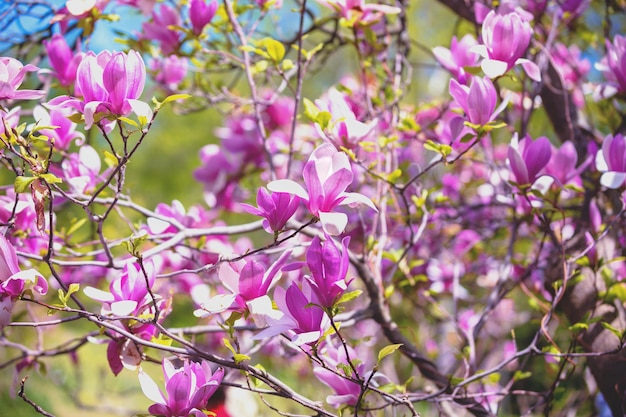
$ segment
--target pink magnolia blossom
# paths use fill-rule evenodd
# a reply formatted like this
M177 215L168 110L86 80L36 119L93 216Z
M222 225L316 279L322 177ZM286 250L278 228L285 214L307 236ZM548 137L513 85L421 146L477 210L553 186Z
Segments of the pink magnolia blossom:
M161 4L159 8L154 8L152 12L152 21L143 23L141 38L146 40L155 41L160 45L162 55L169 55L177 51L180 46L181 40L181 32L169 28L174 26L178 27L182 26L182 21L179 13L173 8L165 4Z
M4 229L7 237L12 243L21 250L33 254L39 255L48 247L48 236L40 233L37 229L37 214L34 201L31 193L24 193L16 194L12 187L7 190L5 195L0 195L0 223L3 225L12 225L9 229Z
M496 110L497 98L497 93L495 87L489 78L472 77L471 85L469 87L461 84L452 78L449 83L449 92L459 107L463 109L469 122L476 125L485 125L494 120L507 104L505 100Z
M151 118L151 110L147 104L137 100L143 90L146 77L146 69L141 55L137 52L131 50L128 54L121 52L111 52L104 50L97 55L89 51L78 66L75 92L83 98L64 96L57 97L46 105L51 108L56 107L70 107L84 114L86 128L90 128L95 121L94 117L96 113L103 113L116 116L126 116L132 112Z
M560 43L556 43L552 51L552 62L562 77L566 88L573 91L572 98L578 108L584 107L585 103L582 89L582 85L591 69L591 64L589 60L581 58L581 50L574 44L568 47Z
M523 58L529 45L533 30L528 20L515 11L503 14L498 13L492 10L487 15L482 25L482 45L477 45L471 49L482 57L481 67L486 75L491 79L502 75L516 65L521 65L532 80L537 81L541 80L540 70L535 63L527 59Z
M508 150L508 155L510 166L516 181L520 186L533 184L549 161L551 157L551 145L549 140L545 137L540 137L534 140L528 135L518 142L516 135Z
M200 35L206 25L210 23L214 16L219 5L217 0L209 0L209 4L204 0L191 0L189 7L189 15L194 35Z
M291 251L285 251L268 269L262 263L253 260L245 262L230 263L222 265L219 270L219 277L224 285L230 292L229 294L220 294L200 301L200 308L193 313L199 317L204 317L224 311L230 308L242 312L247 311L253 314L266 314L272 309L272 303L267 294L270 288L274 286L281 276L281 270L291 255Z
M52 108L48 111L42 106L36 106L33 111L33 115L38 125L43 126L57 127L52 129L42 129L38 131L39 134L47 136L55 149L67 150L73 140L78 145L82 144L85 135L80 132L76 131L76 124L71 121L68 117L72 115L73 111L68 108Z
M608 188L616 189L622 186L626 180L626 138L621 133L614 135L610 134L606 136L602 144L602 150L596 154L596 166L599 171L603 173L601 179L601 184Z
M311 276L307 277L311 283L313 288L319 298L321 307L332 307L347 288L350 282L346 277L349 265L348 251L349 237L345 237L341 243L341 251L330 236L326 236L326 239L322 242L320 238L316 236L307 250L306 255L306 262L311 272Z
M162 366L165 379L165 395L159 388L152 378L141 370L138 375L139 381L144 395L156 403L149 407L149 412L154 415L169 417L206 417L204 410L210 397L214 394L221 383L224 375L223 368L218 368L214 373L207 362L196 363L185 360L181 368L177 368L168 360L164 358Z
M61 164L61 171L60 176L68 185L71 192L81 194L92 194L96 189L98 184L105 178L105 174L100 175L101 165L100 157L95 149L88 145L82 145L78 153L72 153L67 156Z
M54 34L50 39L44 42L45 49L47 53L49 63L53 71L52 75L56 78L63 87L69 87L73 85L76 79L77 71L79 65L84 55L82 52L75 53L71 50L63 36L59 34Z
M197 206L193 206L187 211L180 201L174 200L170 206L164 203L159 203L155 209L155 213L158 217L151 216L147 218L147 229L150 234L155 235L170 233L176 233L184 228L191 227L199 227L203 226L207 219L207 213L201 208Z
M355 149L360 141L365 140L372 134L377 124L376 120L365 123L357 119L354 111L351 107L347 95L341 93L335 88L331 88L323 98L316 100L316 104L322 111L326 111L330 113L332 117L327 130L327 136L338 146L342 146L348 149ZM324 132L320 132L322 137L326 136ZM319 131L319 125L316 125Z
M382 378L388 381L388 378L379 372L372 373L369 361L363 359L363 352L358 352L352 347L348 345L342 346L335 346L328 341L321 350L321 357L324 361L325 367L318 365L313 370L314 375L322 382L333 390L334 394L326 397L327 403L336 408L344 406L356 406L361 394L362 388L360 383L354 381L357 377L352 370L349 376L343 374L342 369L352 369L352 365L356 369L359 378L367 380L374 386L378 385L378 380Z
M320 306L321 302L309 281L304 279L301 289L294 281L286 290L281 287L277 287L274 292L274 301L279 310L278 314L267 314L265 318L269 326L253 337L257 339L262 339L284 333L290 336L293 343L299 346L316 343L330 327L330 319Z
M22 271L19 267L16 251L12 244L0 233L0 331L11 321L12 311L15 303L28 284L31 284L34 291L42 295L46 293L48 288L47 282L39 272L33 269Z
M574 184L582 187L582 180L580 175L589 165L594 160L591 156L578 167L578 155L574 144L570 141L566 141L557 149L553 148L552 155L550 161L545 167L546 173L557 180L561 185Z
M283 230L287 222L293 216L299 205L300 199L298 196L287 193L276 192L270 194L265 188L261 187L257 193L257 207L246 204L242 204L242 208L247 212L251 214L263 217L263 228L269 233L275 233Z
M39 69L36 66L29 64L25 66L18 60L10 57L0 57L0 100L29 99L40 99L45 95L45 91L35 90L18 90L22 83L27 72L37 71Z
M115 277L111 282L109 286L109 293L93 287L87 287L83 290L87 296L102 303L101 314L119 316L140 315L147 311L153 313L153 300L148 291L154 284L156 277L156 267L153 261L149 260L143 263L147 276L147 278L137 263L127 263L120 274Z
M606 46L607 54L600 62L595 64L596 69L600 71L606 80L606 82L600 86L597 94L601 98L609 98L616 94L622 94L626 93L626 36L616 35L612 43L606 40Z
M19 125L20 115L22 110L20 106L17 106L8 111L8 112L0 108L0 135L4 135L6 133L6 129L7 125L10 129L15 129Z
M307 207L312 214L319 218L325 231L331 235L337 235L343 232L347 224L347 214L334 212L335 208L340 205L352 205L363 203L376 210L375 206L370 199L360 193L350 193L345 191L353 180L353 174L348 157L345 153L337 151L333 145L327 143L316 148L305 165L303 175L306 190L299 184L291 180L278 180L268 183L268 189L275 192L284 192L297 195L305 202Z
M556 2L563 13L563 14L567 14L571 17L576 17L582 15L586 10L589 6L591 2L590 0L565 0L561 1Z
M151 61L150 69L156 73L155 80L170 89L175 89L184 79L188 70L188 59L184 57L179 57L175 55L171 55L165 58Z
M478 58L477 54L471 51L471 48L478 44L476 40L471 34L466 34L459 42L455 35L452 39L450 49L440 46L433 48L432 52L439 63L447 70L451 73L454 78L461 84L467 84L472 77L465 71L464 67L472 67L478 65Z

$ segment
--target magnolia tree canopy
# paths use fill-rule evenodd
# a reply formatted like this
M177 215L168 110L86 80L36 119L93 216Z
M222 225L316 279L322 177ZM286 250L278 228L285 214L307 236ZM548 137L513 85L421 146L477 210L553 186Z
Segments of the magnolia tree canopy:
M0 369L14 381L1 386L37 415L64 415L60 405L27 383L27 377L56 379L50 370L67 358L78 370L99 359L116 378L126 377L147 399L144 409L131 401L117 409L118 415L189 416L520 416L624 416L626 389L626 250L626 48L624 3L552 0L377 2L350 0L243 1L227 0L19 0L3 4L0 41L0 181ZM165 179L183 164L197 167L187 182L201 184L203 195L190 196L192 207L175 200L146 206L141 184L161 180L131 175L130 166L141 163L146 142L154 140L180 144L190 139L167 127L166 108L182 117L203 110L219 121L192 127L203 146L185 160L172 163L165 151L154 161ZM435 9L447 19L429 22L438 32L452 35L441 44L415 36L415 17ZM118 39L103 50L91 50L92 38L106 24L114 26ZM111 413L106 389L90 405L70 395L75 407ZM116 26L118 17L132 15L139 30ZM81 354L94 346L98 359Z

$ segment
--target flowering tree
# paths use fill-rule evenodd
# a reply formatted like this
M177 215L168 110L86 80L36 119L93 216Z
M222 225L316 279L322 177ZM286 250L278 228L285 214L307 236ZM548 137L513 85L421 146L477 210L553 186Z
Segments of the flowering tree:
M68 0L59 4L42 0L17 0L4 7L0 65L0 136L3 186L0 195L0 368L15 376L11 387L37 414L52 416L55 410L33 399L26 378L68 356L78 368L85 365L80 351L94 344L113 376L128 375L151 403L135 414L160 416L235 416L234 408L219 399L225 394L253 406L251 415L379 416L388 415L623 415L626 411L626 286L626 215L626 106L626 43L622 4L613 2L514 0L498 3L443 0L411 4L402 0L377 3L352 0L243 1L225 0ZM141 203L141 178L131 177L126 169L141 160L145 142L156 136L164 107L183 114L211 108L222 115L220 125L199 128L207 143L188 159L197 166L192 177L205 191L190 208L175 200L149 207ZM453 37L441 46L413 37L411 16L444 5L449 22L436 22ZM121 43L101 51L90 51L90 38L104 22L131 13L141 20L141 32L120 32ZM356 70L316 91L318 75L349 61ZM426 91L428 83L436 93L410 98L407 91ZM429 62L428 78L413 76ZM417 50L428 51L424 62L416 63ZM164 176L176 169L162 159ZM185 141L175 131L168 140Z

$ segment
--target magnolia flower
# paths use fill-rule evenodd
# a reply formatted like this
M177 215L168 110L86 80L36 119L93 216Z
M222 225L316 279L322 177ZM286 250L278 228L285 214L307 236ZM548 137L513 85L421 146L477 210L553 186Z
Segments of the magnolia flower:
M148 408L150 414L167 417L206 417L204 410L210 397L214 394L221 383L224 375L223 369L219 368L213 373L208 362L195 363L185 360L182 367L177 368L168 360L164 358L162 366L165 379L165 395L159 388L152 378L141 370L138 375L139 381L144 395L156 403Z
M42 295L47 293L48 286L47 282L39 272L33 269L21 271L19 267L16 251L12 244L0 233L0 331L11 321L13 306L28 284L31 284L34 291Z
M278 192L270 194L265 188L261 187L257 193L257 202L258 208L247 204L242 204L242 208L247 212L251 214L263 217L263 227L268 233L279 232L283 230L288 220L293 216L299 205L300 199L298 196L287 193Z
M571 141L566 141L557 149L553 148L552 155L550 161L545 167L546 173L557 180L561 185L572 184L582 186L582 180L580 175L594 159L590 156L577 167L578 163L578 154L574 145Z
M86 287L84 290L85 295L97 301L103 303L101 314L118 316L139 315L148 309L148 312L155 313L149 309L153 309L153 300L148 290L152 287L155 281L157 272L154 263L150 260L143 262L143 269L136 263L127 263L124 267L121 273L112 280L109 287L110 292L106 292L93 287ZM144 276L144 269L148 277Z
M270 288L274 286L281 276L281 269L285 264L291 254L291 251L285 251L267 270L262 263L255 261L222 264L219 270L219 277L225 287L229 290L231 294L220 294L200 301L200 308L193 313L198 317L205 317L232 308L242 312L247 310L253 314L271 314L272 303L267 294Z
M274 301L280 311L278 315L267 315L266 320L268 327L253 337L257 339L267 338L282 333L288 334L294 344L299 346L317 342L330 327L330 319L320 306L321 302L309 281L304 279L301 290L294 281L286 290L278 286L274 292Z
M57 97L48 103L48 107L70 107L84 114L86 128L90 128L95 121L94 117L96 113L104 113L116 116L125 116L133 112L151 119L152 113L147 104L137 100L143 90L146 77L146 69L141 55L137 52L131 50L128 54L121 52L112 53L105 50L97 55L91 51L86 54L78 67L76 85L76 94L81 95L82 99L66 96Z
M10 57L0 57L0 100L6 99L10 100L17 99L40 99L45 95L45 91L35 90L18 90L18 89L22 83L27 72L37 71L39 69L36 66L29 64L25 66L19 61Z
M332 119L329 123L327 135L337 146L343 146L349 149L354 149L360 141L365 140L373 131L377 124L376 120L365 123L358 120L348 101L348 97L340 92L335 88L331 88L323 99L316 100L316 104L321 110L326 111L331 114ZM316 127L323 137L325 136L317 123Z
M48 40L43 42L48 56L48 60L53 72L52 74L57 78L62 87L69 87L75 83L78 67L84 55L82 52L75 53L71 50L63 36L59 34L55 34Z
M454 78L461 84L467 84L471 78L464 68L476 66L478 62L478 56L470 49L477 44L476 39L471 35L467 33L459 42L455 35L451 41L450 49L440 46L433 48L432 52L439 63L452 74Z
M490 78L501 76L514 66L520 64L530 78L537 82L541 80L540 70L536 64L528 59L522 58L528 48L533 31L530 22L514 11L504 14L500 14L492 10L486 16L482 26L482 36L483 44L474 46L472 50L483 58L481 67L486 75Z
M516 135L508 149L508 155L510 166L517 183L520 185L532 185L538 177L541 171L551 159L551 145L549 140L545 137L540 137L533 141L531 137L527 136L518 142Z
M185 78L188 68L188 59L185 57L179 57L175 55L171 55L168 57L157 60L151 60L150 69L156 73L155 80L168 88L173 89Z
M155 8L152 11L152 22L143 22L142 29L142 38L153 41L157 41L160 45L162 55L169 55L177 51L180 45L181 32L170 28L173 27L180 27L182 23L180 15L175 9L165 4L161 4L159 9Z
M169 233L176 233L181 229L187 227L199 227L206 219L206 213L199 206L193 206L187 211L181 202L177 200L173 200L171 206L164 203L159 203L155 209L155 213L159 217L148 217L146 222L148 232L153 235Z
M62 169L61 176L68 185L72 192L82 194L89 194L95 191L97 185L102 177L100 175L101 164L100 157L95 149L88 145L82 145L78 153L69 154L63 161L61 165Z
M497 99L497 92L491 80L487 78L472 77L471 86L462 85L454 79L451 79L449 83L449 91L454 100L464 111L469 122L476 125L484 125L494 120L497 115L504 109L508 103L506 100L496 109Z
M345 153L337 151L333 145L325 143L314 150L304 168L303 175L306 190L299 184L291 180L281 180L273 181L268 184L268 189L275 192L284 192L296 195L302 199L311 213L319 218L325 231L331 235L337 235L343 232L347 224L347 214L334 212L335 208L340 205L354 205L362 203L376 210L372 201L364 195L357 193L349 193L345 191L353 180L353 175L348 157Z
M192 26L193 33L197 35L201 34L204 28L213 18L219 6L217 0L211 0L207 5L206 0L191 0L189 7L189 15Z
M601 184L607 188L614 189L621 187L626 179L626 138L621 133L614 136L610 134L606 136L602 144L602 150L596 154L596 166L599 171L603 173L601 179Z
M84 135L76 130L76 124L72 122L69 118L73 112L70 108L53 108L48 111L42 106L37 105L33 110L33 115L38 125L45 126L56 127L51 129L42 129L38 131L39 134L47 136L56 149L66 150L74 139L79 146L84 139Z
M325 343L320 355L326 366L316 365L313 371L315 376L322 382L331 388L336 393L326 397L327 403L336 408L344 406L355 406L361 397L362 392L362 388L361 384L352 380L358 377L367 381L374 386L378 386L377 380L382 378L388 381L387 377L376 371L372 376L372 372L367 369L372 367L363 358L363 351L361 354L349 345L335 346L330 343ZM350 375L346 376L342 374L341 369L350 369ZM359 374L354 374L353 366Z
M326 236L324 243L316 236L307 250L306 255L306 262L311 272L311 276L307 277L311 283L320 301L321 307L332 307L347 288L349 281L346 281L346 276L349 265L348 251L349 237L345 237L342 241L342 247L341 252L335 244L330 236Z
M600 62L595 64L596 69L602 73L607 82L599 87L599 98L609 98L616 94L621 94L626 93L626 36L616 35L612 43L606 40L606 46L607 54Z

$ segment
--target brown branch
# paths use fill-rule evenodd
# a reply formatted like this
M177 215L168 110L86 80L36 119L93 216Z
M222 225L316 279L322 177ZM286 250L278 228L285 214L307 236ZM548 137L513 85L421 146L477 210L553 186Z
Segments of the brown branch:
M35 411L44 416L49 417L55 417L54 415L49 413L46 411L41 407L27 397L25 393L25 383L28 378L29 377L25 377L21 380L20 385L20 389L18 393L19 397L23 399L26 403L30 404L35 410Z

